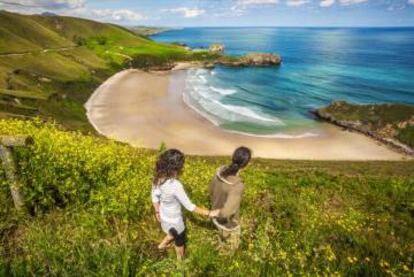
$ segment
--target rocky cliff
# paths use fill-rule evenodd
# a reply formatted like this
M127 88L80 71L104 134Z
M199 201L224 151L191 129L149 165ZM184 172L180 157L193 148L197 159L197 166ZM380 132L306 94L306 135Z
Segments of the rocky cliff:
M238 67L247 66L265 66L280 65L282 61L281 55L266 53L250 53L244 56L232 58L228 57L224 57L220 58L216 61L216 64L220 64L226 66Z
M346 129L360 132L392 147L408 154L414 155L414 106L398 104L366 105L355 105L342 101L336 101L326 107L313 111L318 118L342 127Z

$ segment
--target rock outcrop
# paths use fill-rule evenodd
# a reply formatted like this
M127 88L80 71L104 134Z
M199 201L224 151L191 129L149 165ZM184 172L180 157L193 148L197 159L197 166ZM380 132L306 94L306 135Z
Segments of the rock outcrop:
M281 58L279 55L264 53L251 53L246 55L243 59L248 65L276 65L281 63Z
M326 107L314 111L313 113L318 118L349 130L359 132L375 139L394 148L395 149L410 155L414 155L414 106L395 104L369 105L356 105L350 104L344 101L336 101Z
M223 44L221 44L215 43L217 44L213 44L209 46L209 52L213 54L223 54L225 49L225 48Z
M223 57L224 58L218 60L216 63L219 64L226 66L238 67L247 66L267 66L280 65L282 61L281 55L266 53L251 53L244 56L239 57L235 58L231 58Z

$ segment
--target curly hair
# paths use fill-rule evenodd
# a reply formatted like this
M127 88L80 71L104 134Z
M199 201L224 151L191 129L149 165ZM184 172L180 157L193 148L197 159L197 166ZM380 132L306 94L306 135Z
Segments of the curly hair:
M237 174L239 170L247 166L251 159L252 154L250 149L246 147L242 146L236 149L233 154L232 159L232 163L224 168L224 169L221 174L221 175L225 178L229 176L233 176Z
M185 160L184 154L180 151L176 149L169 149L162 153L159 157L155 165L154 176L153 181L153 185L157 186L162 184L169 179L178 177L181 173Z

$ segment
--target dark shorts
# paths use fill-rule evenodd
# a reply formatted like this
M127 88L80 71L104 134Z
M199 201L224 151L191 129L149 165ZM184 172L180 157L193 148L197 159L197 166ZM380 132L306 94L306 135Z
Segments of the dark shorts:
M170 235L174 237L175 246L179 247L184 246L185 246L186 239L186 235L185 230L181 233L179 235L175 228L171 228L169 231Z

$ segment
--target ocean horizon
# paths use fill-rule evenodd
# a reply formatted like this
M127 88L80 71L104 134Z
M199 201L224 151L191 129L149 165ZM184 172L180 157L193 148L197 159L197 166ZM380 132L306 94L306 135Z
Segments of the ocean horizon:
M214 124L230 131L256 136L293 138L318 135L321 131L319 122L314 119L311 111L327 105L333 101L342 100L357 104L380 103L391 103L414 104L414 28L403 27L225 27L189 27L174 29L151 36L155 41L184 43L192 48L205 48L214 43L224 43L226 54L241 55L251 52L264 52L281 54L283 61L281 66L265 68L228 68L220 66L213 69L192 69L187 71L183 94L183 99L188 105Z

